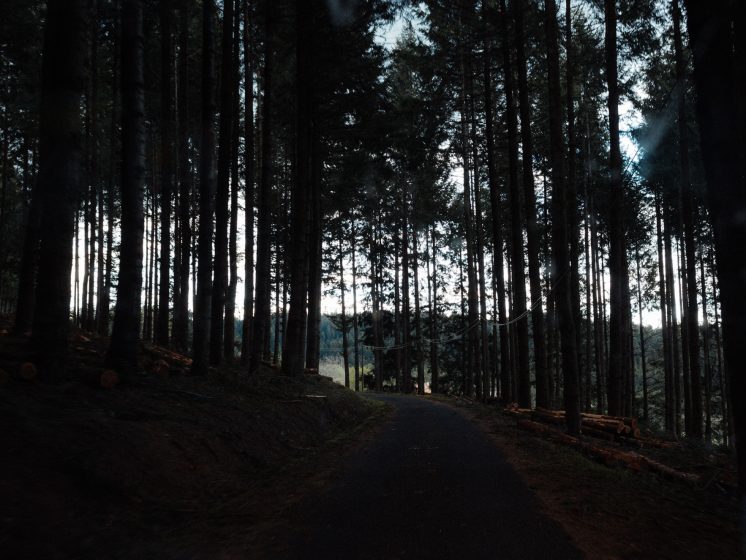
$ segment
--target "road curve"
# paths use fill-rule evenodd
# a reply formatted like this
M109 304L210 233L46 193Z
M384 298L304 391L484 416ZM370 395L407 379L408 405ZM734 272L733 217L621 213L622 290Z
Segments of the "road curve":
M583 558L560 527L540 512L535 497L498 450L477 426L449 407L412 396L377 395L373 397L396 407L393 417L368 447L354 455L336 483L305 509L297 535L290 537L293 544L289 558L341 560L436 559L531 559L554 560Z

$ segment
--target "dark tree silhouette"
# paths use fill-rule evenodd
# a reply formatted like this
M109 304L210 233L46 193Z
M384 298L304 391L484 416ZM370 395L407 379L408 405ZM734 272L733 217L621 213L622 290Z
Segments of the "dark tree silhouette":
M71 291L70 280L75 209L81 192L82 140L82 128L79 108L83 94L85 2L81 0L66 1L50 0L47 7L47 19L44 36L40 122L40 170L35 194L38 198L42 219L39 252L39 267L34 316L32 344L36 359L43 373L51 377L62 373L67 355Z
M199 181L199 223L198 240L196 302L194 314L193 341L193 372L202 375L206 374L209 361L212 289L212 251L214 227L215 201L215 168L214 164L215 136L213 128L213 121L215 113L214 87L215 81L214 55L215 33L215 8L213 0L204 0L203 5L202 93L202 109Z
M253 323L249 369L251 373L256 372L264 356L265 348L269 341L271 251L270 243L271 229L270 201L273 177L273 149L271 132L272 126L274 45L273 37L276 14L273 0L264 0L264 24L265 56L264 54L261 143L261 166L258 203L255 311Z
M144 219L143 208L143 189L145 170L145 129L143 7L142 0L122 0L122 73L121 78L122 100L122 171L121 187L122 199L122 236L119 279L111 342L107 357L108 364L122 374L132 373L137 366L138 344L140 331Z
M700 2L687 0L689 36L694 57L694 80L697 96L696 107L708 188L710 214L714 226L719 286L721 291L723 352L724 365L730 377L730 399L735 431L739 470L739 485L742 493L746 492L746 409L743 404L746 393L746 378L740 372L739 366L746 343L746 291L742 288L746 264L743 249L746 245L746 221L742 218L746 212L746 188L743 177L739 151L744 149L737 127L732 126L734 116L743 114L743 100L736 97L735 61L743 62L746 53L739 51L734 55L730 32L731 18L730 3L724 1Z

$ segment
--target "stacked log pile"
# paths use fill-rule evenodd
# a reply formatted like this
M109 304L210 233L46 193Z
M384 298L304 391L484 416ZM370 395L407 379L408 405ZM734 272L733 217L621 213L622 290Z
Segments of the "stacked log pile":
M651 471L670 479L688 483L695 483L699 481L699 475L679 471L637 452L625 450L618 445L614 447L606 447L593 440L600 440L616 444L630 445L641 448L648 447L666 448L677 447L676 443L642 434L636 418L586 413L581 414L582 421L581 438L566 434L562 429L565 423L565 412L561 411L541 409L523 409L513 404L505 408L505 413L516 418L518 428L535 433L576 449L600 461L608 466L620 466L637 471Z

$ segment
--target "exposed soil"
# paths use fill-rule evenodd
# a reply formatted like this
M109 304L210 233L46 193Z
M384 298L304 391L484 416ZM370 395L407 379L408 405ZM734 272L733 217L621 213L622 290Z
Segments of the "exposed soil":
M268 368L248 379L237 367L212 371L206 379L179 374L181 358L175 357L167 372L142 372L127 386L108 391L90 384L90 369L101 368L105 341L83 333L76 333L70 381L54 384L23 380L18 356L25 340L0 335L0 358L8 375L0 385L0 545L3 558L238 558L267 557L282 544L272 540L286 522L286 512L324 486L342 462L341 458L359 445L388 412L384 405L365 400L320 375L287 378Z
M488 433L541 502L546 513L559 522L589 558L610 559L665 559L740 558L739 509L737 500L729 489L716 484L694 485L666 480L653 473L632 471L604 466L574 450L518 429L514 418L504 415L495 407L460 399L437 397L439 401L446 403L475 421ZM706 450L700 449L654 450L657 459L681 468L699 465Z

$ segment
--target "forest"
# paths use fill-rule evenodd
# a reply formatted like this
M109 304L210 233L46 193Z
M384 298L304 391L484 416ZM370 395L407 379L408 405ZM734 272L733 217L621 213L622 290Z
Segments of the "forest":
M116 392L137 388L152 371L178 364L180 376L208 381L223 374L248 383L268 373L291 386L312 375L328 376L355 393L399 393L461 399L546 417L573 439L629 417L655 437L729 455L736 466L739 497L746 491L746 386L741 364L746 328L746 4L727 0L55 0L3 0L0 9L0 389L30 382L54 387L75 381ZM100 355L90 362L80 347L93 341Z

